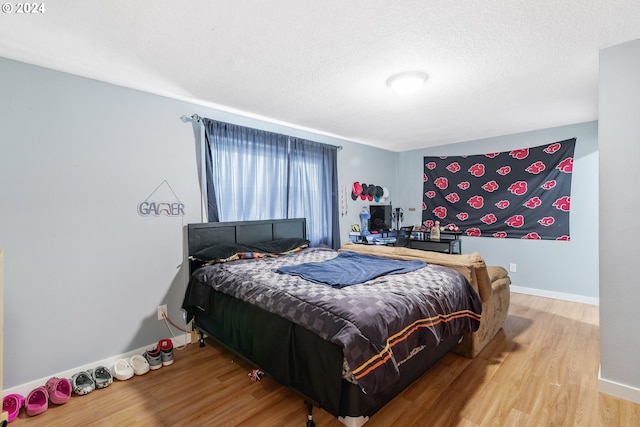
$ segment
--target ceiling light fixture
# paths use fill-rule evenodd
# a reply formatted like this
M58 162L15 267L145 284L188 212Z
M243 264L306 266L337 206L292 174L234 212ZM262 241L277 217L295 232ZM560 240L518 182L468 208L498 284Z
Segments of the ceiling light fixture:
M387 85L397 92L402 93L408 93L419 89L426 81L429 77L426 73L419 71L407 71L392 75L386 80Z

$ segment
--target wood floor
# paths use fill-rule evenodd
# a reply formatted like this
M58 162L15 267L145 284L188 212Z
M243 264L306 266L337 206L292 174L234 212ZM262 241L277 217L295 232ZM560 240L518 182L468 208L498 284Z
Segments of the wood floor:
M598 393L599 340L598 307L513 293L509 315L503 329L484 351L473 360L450 354L370 419L365 427L400 426L640 426L640 405ZM298 395L267 377L252 383L247 376L252 367L209 341L204 350L195 343L175 353L176 364L82 396L73 396L67 404L55 407L36 417L28 417L23 409L11 427L54 426L288 426L305 427L306 407ZM317 427L339 427L343 425L324 410L314 408L314 420Z

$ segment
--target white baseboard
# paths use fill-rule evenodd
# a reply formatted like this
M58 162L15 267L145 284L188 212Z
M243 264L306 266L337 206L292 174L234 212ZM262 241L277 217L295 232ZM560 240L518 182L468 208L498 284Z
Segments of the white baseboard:
M523 287L511 285L510 289L512 292L544 297L568 301L581 303L599 306L599 298L590 297L573 294L565 293L534 288Z
M29 392L40 386L44 386L47 380L52 377L67 378L71 378L75 373L92 369L98 366L105 366L113 373L113 366L118 359L128 359L137 354L143 354L146 350L157 346L157 341L146 346L104 359L82 366L77 367L63 372L54 373L43 378L8 389L2 391L4 396L13 393L18 393L25 397L27 396ZM184 334L176 337L172 338L174 349L190 343L190 334Z
M612 396L636 403L640 404L640 389L623 384L608 380L602 378L600 370L599 369L598 378L598 391Z

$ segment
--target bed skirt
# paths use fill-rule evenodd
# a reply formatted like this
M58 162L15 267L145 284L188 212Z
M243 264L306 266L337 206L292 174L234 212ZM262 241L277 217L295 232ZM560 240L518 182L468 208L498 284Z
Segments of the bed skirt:
M422 350L400 366L401 377L397 382L373 395L364 394L358 386L342 378L343 364L343 354L340 347L321 338L304 328L258 307L224 294L212 291L208 312L196 309L194 320L195 326L209 336L273 378L279 383L292 388L302 395L304 399L324 409L336 417L370 417L424 373L447 353L456 346L461 336L453 337L441 343L437 348Z

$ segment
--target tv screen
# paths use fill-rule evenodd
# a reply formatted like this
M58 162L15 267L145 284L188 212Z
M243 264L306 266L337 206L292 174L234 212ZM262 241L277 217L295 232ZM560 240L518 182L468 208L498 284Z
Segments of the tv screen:
M388 231L391 229L392 221L392 205L371 205L369 208L370 212L369 229L371 231Z

